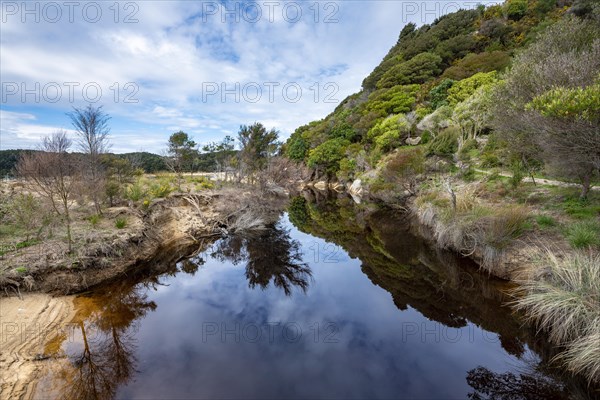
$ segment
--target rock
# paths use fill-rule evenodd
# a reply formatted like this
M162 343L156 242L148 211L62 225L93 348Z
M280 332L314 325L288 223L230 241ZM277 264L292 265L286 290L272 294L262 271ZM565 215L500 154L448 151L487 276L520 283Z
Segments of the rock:
M418 145L421 141L421 137L417 137L413 138L408 138L404 141L409 145L415 146Z

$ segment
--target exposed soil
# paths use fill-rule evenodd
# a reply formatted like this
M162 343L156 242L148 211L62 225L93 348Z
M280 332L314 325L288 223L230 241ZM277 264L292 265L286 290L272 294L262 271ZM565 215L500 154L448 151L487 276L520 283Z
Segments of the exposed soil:
M0 399L25 399L32 398L35 388L35 383L38 377L44 375L45 370L53 357L52 353L58 349L52 349L52 343L62 335L66 334L67 325L74 316L73 296L52 297L46 294L27 294L22 297L0 298L1 345L0 352Z
M133 274L134 270L165 261L174 261L232 230L245 228L236 225L236 218L243 213L252 213L252 218L266 222L279 210L283 199L275 197L265 198L256 193L239 190L224 190L216 192L208 192L200 194L176 194L164 199L155 200L146 210L128 207L116 207L105 210L106 219L112 220L118 215L127 219L127 229L91 229L78 233L81 242L74 253L68 254L65 243L57 240L49 240L19 251L8 253L0 260L0 295L18 295L25 292L41 292L57 294L71 294L81 292L125 274Z

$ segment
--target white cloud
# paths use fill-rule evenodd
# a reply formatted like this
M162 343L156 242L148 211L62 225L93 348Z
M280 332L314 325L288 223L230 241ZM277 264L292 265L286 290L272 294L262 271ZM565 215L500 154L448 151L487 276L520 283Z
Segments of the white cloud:
M0 150L11 148L34 148L39 144L42 137L47 136L59 130L65 130L69 136L73 137L75 133L73 130L65 129L60 126L56 126L39 124L36 117L32 114L26 113L13 112L0 109Z
M30 96L23 100L19 94L10 96L2 103L12 109L35 114L31 106L41 107L62 114L71 107L85 105L83 85L93 83L102 89L99 102L112 117L113 135L137 125L146 138L157 136L164 143L169 132L180 129L203 133L203 137L217 138L243 124L261 121L278 128L286 135L302 124L325 117L336 105L323 102L323 85L331 81L339 86L338 101L359 90L362 80L379 62L396 40L403 25L404 2L375 1L337 2L336 23L325 23L324 18L336 10L323 2L304 4L302 17L295 23L287 23L282 14L284 2L274 9L275 23L269 23L267 3L257 2L263 13L261 20L255 24L244 22L221 22L221 11L203 18L202 10L213 2L154 1L134 3L140 8L134 16L140 22L131 24L121 22L132 9L125 9L126 2L120 2L119 24L113 22L114 10L107 8L114 3L103 3L103 17L98 23L87 23L76 11L74 23L68 23L66 10L60 23L21 23L20 16L8 16L2 27L0 71L4 82L14 82L32 89L37 81L41 87L55 81L63 90L59 101L51 104L43 93L37 105ZM253 103L241 93L239 102L230 94L222 101L220 92L213 96L202 96L207 84L214 83L232 88L237 81L242 86L253 81L263 87L264 92L260 101ZM304 92L297 103L286 101L281 89L284 85L293 82L299 84ZM274 102L270 102L264 86L265 82L278 82ZM74 103L70 100L66 82L77 82ZM312 87L317 82L321 87L321 95L315 103ZM138 103L124 103L129 93ZM314 4L319 6L318 23L314 11ZM124 91L128 81L136 85ZM22 146L29 145L24 136L23 141ZM117 85L119 97L114 96Z

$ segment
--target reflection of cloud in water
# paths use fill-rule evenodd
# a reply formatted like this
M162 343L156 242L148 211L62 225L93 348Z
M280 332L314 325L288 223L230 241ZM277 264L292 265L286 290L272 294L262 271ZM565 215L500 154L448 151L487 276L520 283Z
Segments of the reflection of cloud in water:
M99 359L97 370L115 369L108 382L97 392L124 398L303 398L309 397L362 398L430 398L465 397L469 393L495 383L499 379L464 379L481 365L492 374L519 373L525 362L501 348L505 341L515 340L504 327L506 339L500 344L496 334L486 335L480 324L495 328L480 311L499 311L490 304L486 309L476 304L482 298L477 280L471 282L467 295L459 296L461 276L448 280L438 269L435 256L425 257L416 243L403 247L402 256L409 260L421 260L407 267L394 262L393 240L385 238L375 243L367 229L362 236L351 232L341 244L352 244L352 258L343 251L339 263L316 262L306 245L326 246L326 240L296 230L285 217L276 228L255 235L230 237L217 242L212 248L193 259L179 263L181 273L160 278L164 285L151 288L122 285L123 294L115 290L89 298L91 312L78 315L85 325L97 327L102 333L91 354ZM302 334L296 341L284 335L285 326L297 328ZM379 244L387 250L387 256L379 259L372 248ZM139 321L139 332L131 329L132 321ZM254 336L254 327L260 328L260 338ZM435 304L439 297L450 303ZM85 397L94 398L95 393L87 391ZM293 296L295 287L304 294ZM82 355L80 346L72 357ZM78 366L93 365L84 360ZM83 377L83 368L74 368ZM401 312L396 304L404 304Z

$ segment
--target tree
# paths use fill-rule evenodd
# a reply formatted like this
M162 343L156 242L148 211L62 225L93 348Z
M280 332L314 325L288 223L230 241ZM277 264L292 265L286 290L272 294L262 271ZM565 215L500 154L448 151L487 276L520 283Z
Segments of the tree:
M452 115L452 121L460 128L461 132L458 143L458 149L461 150L465 142L469 140L475 140L485 126L489 123L491 116L490 110L491 106L491 94L494 86L490 84L479 87L470 97L461 103L457 104Z
M58 131L49 136L44 138L39 152L27 153L22 155L17 165L17 173L29 184L35 192L47 199L56 215L63 217L66 225L68 245L68 252L72 252L71 219L70 211L71 205L71 194L80 177L80 168L74 162L67 152L73 142L67 138L65 131Z
M105 194L108 199L110 208L114 205L114 201L121 193L123 186L128 183L132 183L134 176L139 172L133 166L128 158L120 157L113 154L105 154L100 158L105 172Z
M449 127L452 123L451 119L453 114L453 109L446 105L437 108L433 113L427 115L417 124L417 128L423 131L429 131L433 138L434 138L444 129Z
M390 88L397 85L418 84L423 83L433 77L438 75L441 71L440 66L442 63L442 58L437 54L425 52L417 55L411 59L405 62L397 64L388 70L377 83L377 88Z
M303 132L300 127L290 136L290 139L288 140L285 154L289 158L296 161L303 161L307 155L310 148L308 142L303 136Z
M202 150L206 152L212 153L217 168L217 172L225 171L225 181L229 180L228 179L228 170L231 166L235 152L235 139L228 135L220 142L214 142L204 146Z
M250 288L259 287L264 290L272 283L274 287L281 289L287 296L291 296L293 288L297 287L305 293L312 277L312 272L309 265L303 262L300 242L291 238L288 230L277 224L264 230L244 235L237 234L229 236L216 244L216 250L210 255L222 261L228 260L235 265L245 262L245 273Z
M90 104L87 107L82 109L74 107L72 112L67 113L78 136L78 144L80 149L86 156L86 161L83 170L84 177L83 181L86 187L87 192L91 197L98 214L102 213L100 200L104 190L105 179L104 170L101 161L101 155L107 152L110 148L109 137L110 129L108 125L110 118L102 109L102 106L96 108Z
M329 175L333 175L339 168L339 163L344 157L346 148L350 145L350 142L342 138L334 138L323 143L310 151L307 163L310 168L316 168L318 177L320 171L324 171Z
M238 133L238 138L241 148L239 155L241 166L245 170L250 182L254 181L254 174L266 168L269 158L274 155L278 147L278 132L274 129L268 130L260 123L257 122L249 126L243 125Z
M600 80L596 84L583 88L569 88L561 87L550 90L536 97L525 108L537 110L543 116L554 120L556 129L548 132L552 139L547 144L556 157L569 159L569 171L575 166L577 177L581 180L582 186L581 198L586 198L590 190L592 177L596 173L600 172ZM574 153L578 154L577 160L569 156Z
M190 138L188 134L182 131L174 132L169 138L168 143L168 148L167 152L168 156L166 163L169 169L177 175L178 190L181 190L181 184L183 173L185 169L192 170L191 164L192 164L195 154L197 153L195 149L196 143Z
M598 121L585 118L585 114L591 112L583 102L582 94L590 95L585 89L596 82L600 73L600 25L591 20L582 20L573 16L568 16L547 29L528 49L516 57L512 69L504 75L504 82L495 90L493 102L493 126L504 136L512 152L527 161L531 158L543 160L548 167L569 178L578 177L582 183L581 197L585 197L598 163L599 134ZM582 100L582 105L573 108L574 99Z
M504 5L504 10L508 18L515 20L519 20L524 17L527 11L528 4L528 0L508 0Z
M444 79L436 86L430 91L428 95L432 108L435 109L448 104L447 100L448 93L448 89L451 88L455 81L451 79Z

